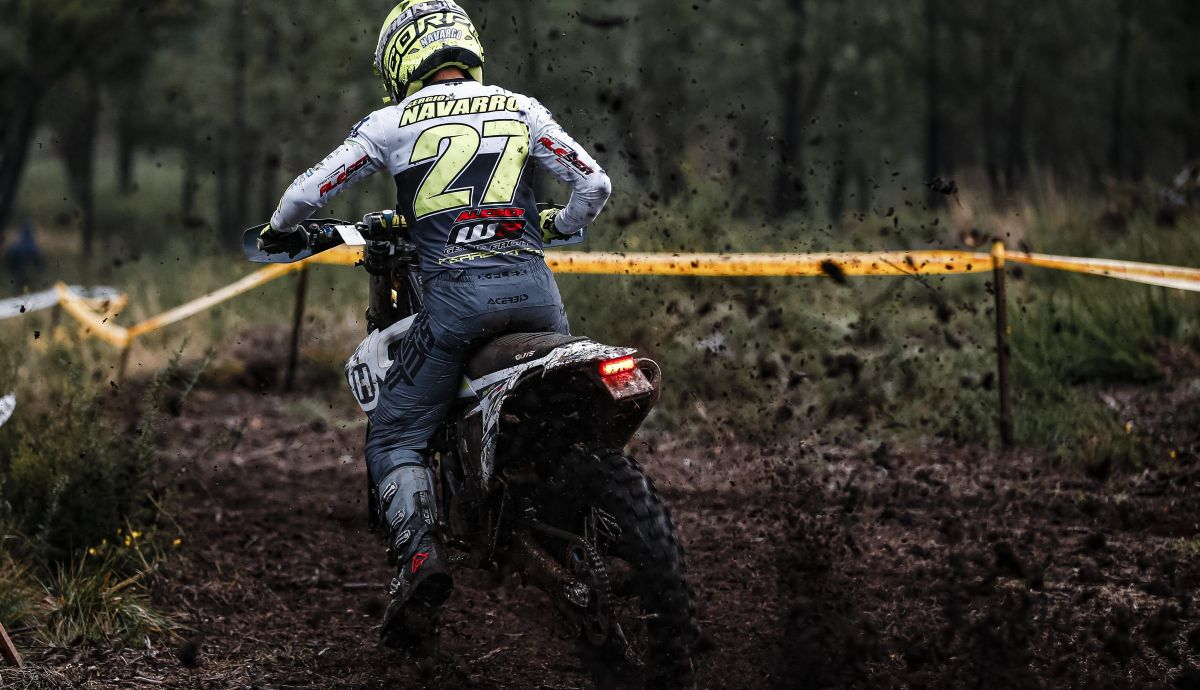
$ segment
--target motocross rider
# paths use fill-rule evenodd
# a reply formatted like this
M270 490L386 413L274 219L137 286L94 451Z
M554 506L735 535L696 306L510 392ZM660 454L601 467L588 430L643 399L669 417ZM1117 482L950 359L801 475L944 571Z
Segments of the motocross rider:
M432 472L426 446L460 387L466 359L484 338L508 332L568 331L567 319L554 278L543 261L543 242L577 233L597 217L612 192L603 169L562 128L536 99L483 83L484 52L476 30L465 11L451 0L403 0L386 16L373 59L392 103L357 122L342 145L292 183L260 237L259 246L273 252L305 243L307 235L297 226L355 182L385 169L397 182L397 212L403 216L417 249L423 284L423 307L400 343L371 417L365 457L382 524L390 533L388 555L398 568L381 634L389 644L418 647L452 588L438 531ZM531 159L573 188L568 204L560 210L538 212L528 179Z

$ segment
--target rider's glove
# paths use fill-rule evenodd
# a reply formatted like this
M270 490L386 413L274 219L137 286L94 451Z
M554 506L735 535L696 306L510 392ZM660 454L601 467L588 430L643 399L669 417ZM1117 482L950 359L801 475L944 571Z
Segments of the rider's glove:
M539 217L542 234L543 243L548 243L553 240L568 237L557 229L555 222L556 217L561 209L552 207L540 210Z
M299 226L286 231L275 230L268 222L260 231L256 247L261 251L272 254L279 253L286 253L294 255L308 246L308 234Z

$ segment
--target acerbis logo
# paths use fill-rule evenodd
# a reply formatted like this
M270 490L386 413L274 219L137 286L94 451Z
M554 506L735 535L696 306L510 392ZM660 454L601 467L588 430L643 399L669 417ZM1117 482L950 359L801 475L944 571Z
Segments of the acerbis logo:
M530 274L529 268L521 268L519 269L502 269L480 275L477 279L484 280L488 280L526 276Z
M522 294L520 295L516 295L497 298L492 298L488 300L488 305L501 305L518 304L529 300L528 294Z

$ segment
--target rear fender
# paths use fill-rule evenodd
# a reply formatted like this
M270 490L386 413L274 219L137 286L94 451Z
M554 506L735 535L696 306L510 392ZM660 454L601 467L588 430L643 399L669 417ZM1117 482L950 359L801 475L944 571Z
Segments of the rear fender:
M559 346L543 357L467 381L469 392L464 390L460 397L477 397L478 403L466 410L459 419L457 432L460 455L464 461L465 470L480 491L485 491L494 471L495 454L498 440L501 413L504 403L519 384L531 377L540 377L554 371L582 363L606 360L633 354L637 351L632 348L603 345L590 340L583 340Z

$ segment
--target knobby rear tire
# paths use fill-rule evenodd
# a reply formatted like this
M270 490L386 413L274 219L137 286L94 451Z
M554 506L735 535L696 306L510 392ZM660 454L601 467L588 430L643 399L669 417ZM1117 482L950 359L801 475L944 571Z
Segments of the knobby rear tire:
M584 663L601 687L677 687L685 685L692 675L691 649L697 636L693 591L688 582L684 558L668 508L658 496L652 483L635 460L617 451L607 450L587 453L574 453L564 459L550 484L560 527L577 532L590 514L592 505L601 508L618 523L621 533L618 542L603 550L605 560L616 556L634 567L633 588L645 616L646 647L641 671L637 670L607 648L600 648L581 642Z

